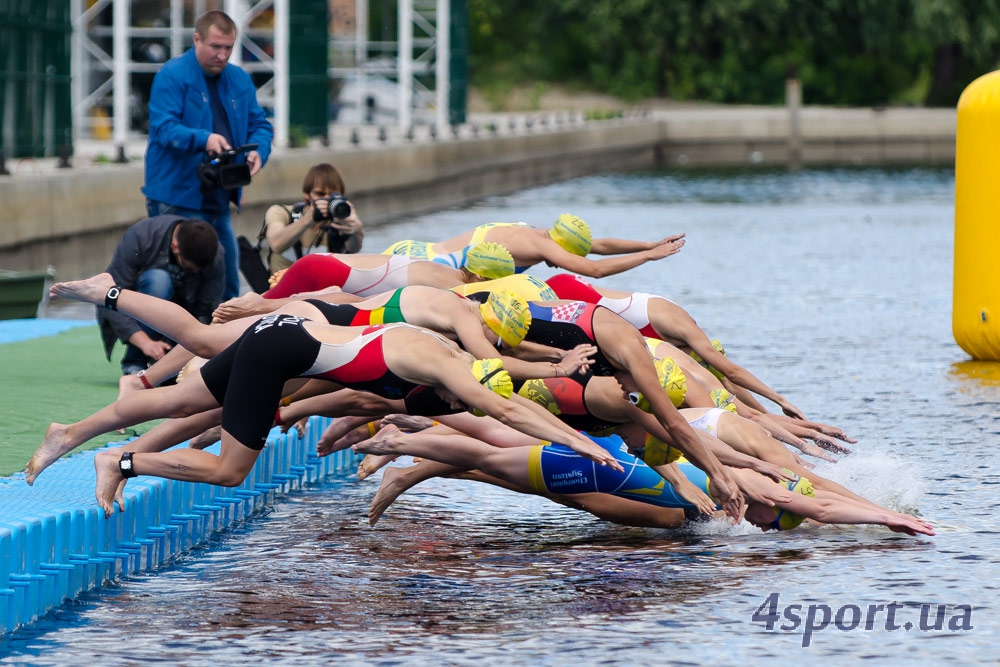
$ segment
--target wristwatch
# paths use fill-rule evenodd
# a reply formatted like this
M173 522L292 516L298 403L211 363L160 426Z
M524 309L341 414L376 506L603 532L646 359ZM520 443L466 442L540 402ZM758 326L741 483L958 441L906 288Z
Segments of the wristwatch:
M121 292L121 288L116 285L108 289L106 294L104 306L107 310L117 311L117 301Z
M119 470L123 477L128 478L133 478L137 476L136 472L134 470L132 458L133 452L127 451L123 453L119 462Z

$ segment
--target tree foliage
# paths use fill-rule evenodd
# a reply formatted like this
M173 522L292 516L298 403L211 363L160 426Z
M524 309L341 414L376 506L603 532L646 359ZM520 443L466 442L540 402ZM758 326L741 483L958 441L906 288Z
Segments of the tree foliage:
M784 81L793 70L802 83L805 101L812 104L876 105L903 102L953 106L967 83L997 66L1000 49L1000 0L544 0L468 0L471 34L471 72L475 85L526 80L575 85L633 99L655 96L735 103L780 103L784 98Z

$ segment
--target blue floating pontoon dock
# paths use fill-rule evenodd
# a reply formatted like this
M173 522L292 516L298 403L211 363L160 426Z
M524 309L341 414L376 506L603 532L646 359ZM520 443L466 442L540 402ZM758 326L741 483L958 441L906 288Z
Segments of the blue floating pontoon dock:
M144 476L129 480L124 490L125 508L106 519L94 496L96 475L93 464L95 449L53 463L29 488L22 475L0 479L0 635L32 621L62 603L122 575L154 569L274 501L278 495L310 483L355 472L360 457L348 449L320 459L316 454L316 442L331 419L312 417L303 437L274 428L252 472L240 487L230 488ZM218 452L219 442L207 450Z

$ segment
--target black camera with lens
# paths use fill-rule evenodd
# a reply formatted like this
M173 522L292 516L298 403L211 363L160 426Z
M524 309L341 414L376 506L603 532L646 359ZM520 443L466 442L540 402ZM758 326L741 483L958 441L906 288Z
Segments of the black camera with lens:
M238 156L257 149L258 144L249 144L217 153L208 151L205 158L198 168L198 175L201 185L202 193L217 189L233 189L249 185L251 181L250 167L245 160L237 161Z
M351 205L341 193L335 192L329 195L326 199L328 206L326 213L321 212L318 208L314 207L313 212L313 218L315 222L320 222L326 220L331 220L335 219L342 220L350 217L352 210Z

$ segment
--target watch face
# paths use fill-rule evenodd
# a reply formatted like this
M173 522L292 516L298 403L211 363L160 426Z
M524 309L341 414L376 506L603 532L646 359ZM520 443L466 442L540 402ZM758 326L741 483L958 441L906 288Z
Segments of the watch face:
M120 293L120 289L117 287L113 287L107 292L107 297L111 299L115 299L119 297Z
M123 470L130 470L132 467L132 461L127 459L125 460L120 461L120 468Z

